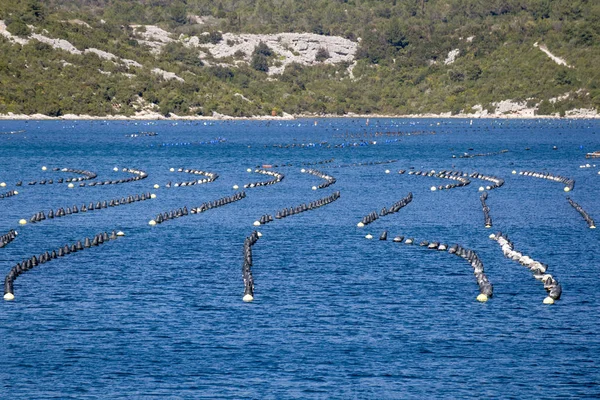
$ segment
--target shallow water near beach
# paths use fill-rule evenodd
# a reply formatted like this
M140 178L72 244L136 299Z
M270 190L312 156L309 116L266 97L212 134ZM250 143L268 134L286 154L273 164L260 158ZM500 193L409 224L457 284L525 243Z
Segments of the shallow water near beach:
M105 231L122 230L127 236L33 268L14 281L15 300L0 303L2 350L0 399L261 398L592 398L600 396L600 362L599 230L592 230L565 198L569 196L600 221L600 160L586 159L584 154L600 149L600 120L551 120L370 119L319 119L290 121L132 122L110 121L0 121L0 132L25 130L16 134L0 134L0 182L7 182L0 194L16 188L20 194L0 200L0 235L16 228L20 236L0 250L0 272L3 276L19 261ZM485 229L478 188L487 182L473 178L467 187L433 191L429 187L453 183L447 180L397 173L412 166L416 170L457 170L497 176L505 180L503 187L488 191L493 227ZM231 186L269 180L268 176L246 172L266 163L286 177L275 185L246 189L245 200L149 227L156 214L185 206L189 208L235 193ZM490 233L501 231L509 236L518 250L548 265L548 270L562 285L563 297L552 306L541 304L547 292L525 267L505 258ZM495 295L485 303L477 303L478 288L469 263L448 253L391 242L395 235L450 244L458 243L479 253ZM144 193L156 193L156 199L19 226L19 218L29 219L36 212ZM149 178L130 183L68 189L66 184L27 185L31 181L77 176L51 168L87 169L98 174L98 181L130 177L122 168L146 170ZM328 205L255 228L252 223L261 216L327 196L339 190L342 198ZM263 235L253 248L254 302L243 303L242 250L244 239L257 228ZM220 174L215 182L196 186L164 188L167 182L191 181L195 177L168 169L193 168ZM408 206L361 229L356 226L363 216L390 206L412 191L414 199ZM512 170L548 172L575 179L574 191L566 194L561 183L513 174ZM310 190L324 181L299 170L313 167L338 179L328 189ZM507 149L506 153L468 158L459 155L494 153ZM376 240L385 229L390 233L387 241ZM150 130L157 136L130 136Z

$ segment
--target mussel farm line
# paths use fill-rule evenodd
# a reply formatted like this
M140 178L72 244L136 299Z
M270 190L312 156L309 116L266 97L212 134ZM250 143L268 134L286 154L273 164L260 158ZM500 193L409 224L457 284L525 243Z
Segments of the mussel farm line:
M0 237L0 248L3 248L14 240L18 234L15 230L11 229L9 232L1 236Z
M357 225L360 229L361 228L373 222L379 218L387 215L395 213L407 205L412 201L413 197L412 192L409 192L408 195L391 205L389 209L384 206L378 216L377 211L374 211L367 215L363 217Z
M302 169L301 172L303 173L307 173L318 177L325 180L326 181L317 186L313 186L312 189L315 190L326 188L336 182L336 178L335 178L320 171L315 169Z
M546 179L557 182L565 184L564 191L567 192L574 190L575 180L573 179L558 175L556 175L546 172L524 171L520 171L519 175L532 177L537 178ZM513 174L516 174L516 171L513 171Z
M488 206L487 205L486 201L488 197L488 193L484 192L480 197L480 201L481 201L484 218L484 223L486 228L491 228L492 226L492 220L490 214L490 210Z
M569 197L567 197L567 199L571 206L577 210L588 224L589 228L594 229L596 228L594 220L591 217L579 204L574 201Z
M194 169L186 169L180 168L176 170L176 171L190 174L203 176L206 178L189 181L177 182L173 184L170 181L164 186L168 188L175 187L181 187L197 185L209 183L215 181L219 176L217 173L200 170ZM170 171L175 173L175 168L171 168Z
M12 190L5 193L0 193L0 199L8 198L16 195L20 193L19 192L15 190Z
M86 208L85 202L79 209L76 204L71 207L59 208L55 212L51 209L47 215L41 210L30 218L30 223L37 223L47 219L59 218L67 215L71 215L81 213L113 207L156 198L156 195L149 193L143 193L140 195L138 194L125 197L102 201L97 201L94 206L94 202L90 202ZM21 220L20 224L24 225L27 220Z
M453 254L459 256L467 261L473 269L473 273L476 278L480 293L476 299L480 302L485 302L493 296L493 286L488 279L484 271L484 266L476 251L465 248L460 245L456 244L448 248L448 245L440 242L430 242L426 240L420 241L420 247L425 247L431 250L446 251L450 254ZM404 240L404 236L399 235L394 237L393 242L400 243ZM384 231L379 238L380 241L387 241L387 231ZM406 239L405 244L410 245L414 244L414 239Z
M252 247L258 240L261 235L258 231L253 231L251 235L245 238L243 250L243 254L242 275L244 286L244 291L243 302L250 302L254 300L254 282L251 268L253 264L252 251Z
M505 257L517 262L526 267L533 273L534 278L543 282L545 290L548 292L548 296L543 300L543 304L554 304L555 300L559 300L562 293L562 286L556 281L552 275L546 273L548 269L546 265L531 258L515 250L512 242L500 232L499 233L490 235L490 239L497 241L501 248Z
M80 241L70 245L66 244L56 250L47 251L37 256L33 256L15 265L5 277L4 288L4 300L14 300L14 281L23 273L37 266L45 263L57 258L89 248L93 246L98 246L110 240L114 240L123 235L121 232L113 231L110 236L105 232L95 235L93 239L85 238L84 244Z
M246 193L242 191L210 202L203 202L200 206L192 208L188 211L187 206L157 214L155 218L149 221L149 225L157 225L169 220L175 219L192 214L197 214L202 213L210 209L221 207L228 204L241 200L246 197Z
M311 202L307 204L303 203L297 206L283 209L277 211L275 217L277 219L282 219L287 217L293 215L299 214L303 212L313 210L329 204L339 199L340 197L340 192L336 190L333 194ZM258 226L266 224L273 221L273 217L269 214L265 214L258 219L254 222L254 226Z
M255 169L253 173L257 173L274 177L274 179L267 181L256 182L247 184L244 185L244 188L252 188L261 186L265 186L275 184L281 182L285 176L279 172L262 169ZM252 173L252 170L247 171Z
M467 178L466 179L467 174L460 171L447 171L443 170L436 173L436 170L426 171L414 171L410 170L407 175L414 175L421 176L434 177L451 180L458 181L458 183L445 185L433 186L431 187L431 191L442 190L447 190L452 189L458 187L463 187L468 185L472 182ZM398 174L403 175L407 171L403 169L398 171Z

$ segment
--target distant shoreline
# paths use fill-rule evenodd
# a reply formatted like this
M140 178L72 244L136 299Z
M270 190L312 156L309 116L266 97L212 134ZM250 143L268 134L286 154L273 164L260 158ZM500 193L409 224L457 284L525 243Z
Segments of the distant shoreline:
M235 117L217 114L210 116L182 116L174 115L167 117L157 113L147 113L131 116L115 115L99 116L67 114L59 117L52 117L41 114L26 115L8 113L10 114L0 114L0 120L23 120L27 121L34 120L54 120L73 121L77 120L102 121L148 121L153 120L176 121L221 121L225 120L240 121L279 121L305 119L331 119L335 118L356 119L496 119L500 120L507 119L520 119L525 120L544 119L563 120L576 119L580 120L587 119L600 119L600 113L588 113L572 115L561 117L557 115L535 115L514 113L510 114L464 114L450 115L449 113L435 114L428 113L424 114L393 115L379 114L356 114L334 115L296 114L298 115L285 114L281 116L269 116Z

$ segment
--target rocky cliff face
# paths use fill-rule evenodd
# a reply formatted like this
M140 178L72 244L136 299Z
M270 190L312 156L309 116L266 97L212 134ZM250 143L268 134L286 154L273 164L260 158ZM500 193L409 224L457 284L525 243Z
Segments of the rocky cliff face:
M257 34L244 34L224 33L221 41L215 44L205 43L197 36L188 37L183 35L175 39L172 34L156 26L148 25L143 29L139 26L131 26L140 38L139 42L150 47L152 52L159 53L165 44L175 41L179 41L189 47L198 49L200 59L209 64L207 51L215 59L223 59L244 54L236 63L242 62L249 63L254 49L260 42L264 42L275 54L277 65L269 67L269 75L281 74L287 65L294 62L304 65L312 65L321 63L332 64L345 62L350 63L354 61L358 43L341 37L320 35L308 33L285 33L261 35ZM329 53L329 58L321 61L316 60L317 51L324 49Z

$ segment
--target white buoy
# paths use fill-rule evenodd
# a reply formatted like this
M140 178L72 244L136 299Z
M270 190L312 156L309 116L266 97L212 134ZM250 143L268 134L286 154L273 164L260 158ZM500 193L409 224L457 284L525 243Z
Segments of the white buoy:
M386 174L389 174L390 172L389 168L388 170L387 168L385 171Z
M514 170L513 169L512 174L516 174L517 172L518 171Z
M42 166L41 170L42 169L44 171L48 170L47 169L47 167L46 166Z
M554 304L554 299L548 296L549 297L544 298L543 303L544 304L545 304L549 305Z
M312 190L317 190L317 187L316 186L312 186Z
M364 237L367 239L371 239L374 237L370 234L368 234Z
M591 229L596 229L596 226L595 225L591 225L590 228Z
M478 190L480 191L484 191L486 189L482 186L480 186Z
M253 225L256 226L260 226L261 225L260 221L254 221Z
M4 293L4 300L9 301L15 300L14 299L14 294L10 293L6 293L5 295Z
M250 168L249 167L246 171L250 173L252 172L252 169Z
M156 194L152 193L154 194L151 194L150 198L153 199L157 198L156 197Z
M486 302L488 300L488 296L485 294L481 293L476 297L477 301L482 302Z
M493 233L489 235L489 238L493 240L497 239L496 238L496 235Z
M254 298L253 297L252 295L248 294L247 294L243 296L243 301L246 302L252 302Z
M305 173L307 171L304 169L305 168L301 169L301 173Z
M160 186L158 184L154 184L153 188L154 187L156 189L158 189Z
M150 226L152 226L156 225L156 221L154 220L150 220L149 223Z
M565 192L569 192L570 190L570 188L569 187L565 187L564 190Z
M258 237L262 237L263 236L261 232L257 231L257 235Z
M0 185L0 187L6 187L6 183L5 182L1 182Z
M15 190L14 193L15 195L19 194L19 192Z
M357 224L357 227L361 228L365 226L364 223L360 222Z
M598 171L598 175L600 175L600 171Z
M434 186L433 186L429 189L432 191L436 191L438 189Z
M69 183L68 186L68 188L74 188L74 184L73 183Z
M175 172L175 169L174 168L170 168L170 172Z
M119 168L118 167L114 167L113 170L113 171L118 172L119 170Z
M233 189L236 190L240 189L238 188L240 187L236 184L237 185L233 185Z
M20 225L26 225L27 223L28 222L24 219L20 219L19 222Z
M116 236L125 236L125 233L121 231L118 231L116 234Z

